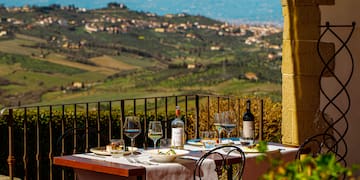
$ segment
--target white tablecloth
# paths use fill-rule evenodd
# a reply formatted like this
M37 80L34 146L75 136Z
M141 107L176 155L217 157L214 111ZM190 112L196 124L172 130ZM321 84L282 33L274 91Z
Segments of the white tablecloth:
M193 171L195 167L195 162L197 158L193 158L193 160L178 158L173 162L167 163L160 163L152 161L150 155L146 153L146 151L142 150L140 155L136 155L136 157L139 161L152 163L152 165L140 164L131 162L131 160L128 160L128 156L118 158L114 158L110 156L102 156L96 155L92 153L82 154L75 154L74 156L85 158L94 159L98 160L124 164L136 166L142 166L146 168L146 180L159 179L172 179L176 180L189 179L193 179ZM246 162L243 177L243 179L248 180L258 179L269 167L269 165L265 163L260 163L260 164L256 162L256 157L260 155L260 153L246 153ZM267 148L271 151L280 150L282 161L287 161L294 160L297 148L269 144ZM213 160L206 160L202 166L202 170L204 177L201 179L212 180L217 179L217 175L215 171L215 164ZM205 150L201 146L185 145L186 150L197 151L201 151ZM100 179L93 175L89 175L85 176L89 172L85 172L78 170L81 174L87 180L91 180L88 178L96 179ZM235 153L230 154L234 156L238 156L241 154Z
M148 180L167 179L171 180L172 179L176 180L189 179L193 179L193 171L195 168L195 162L197 158L189 159L178 158L172 162L163 163L155 162L151 160L151 156L144 151L142 151L140 155L136 155L135 158L140 161L147 163L152 163L150 164L142 164L133 162L132 157L126 156L124 157L114 158L110 156L100 156L93 153L79 154L75 154L74 156L85 158L94 159L102 161L125 164L129 165L138 166L142 166L146 168L146 179ZM215 180L217 179L217 175L215 171L215 164L213 160L206 160L202 167L202 171L204 176L203 179ZM77 172L81 172L80 176L84 176L85 172L81 171ZM87 176L87 180L90 176L92 175Z
M234 144L239 147L245 151L245 158L246 156L245 166L243 174L242 179L247 180L257 180L270 168L270 164L267 162L257 162L256 157L262 154L260 153L256 153L252 152L250 153L246 153L246 149L241 146L239 141L235 141ZM280 150L280 157L283 162L287 162L290 161L295 160L295 156L298 149L298 148L294 147L282 146L284 145L273 143L269 143L268 146L268 151L269 155L276 155L273 153L278 153ZM189 150L200 151L204 150L204 148L200 146L186 145L185 144L185 149ZM230 154L233 156L240 156L240 154L235 152ZM218 152L222 153L226 152L220 151Z

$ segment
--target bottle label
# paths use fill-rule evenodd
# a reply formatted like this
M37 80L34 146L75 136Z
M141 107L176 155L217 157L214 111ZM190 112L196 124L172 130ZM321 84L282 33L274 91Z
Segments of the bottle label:
M171 135L172 139L171 137L172 140L171 145L176 147L177 146L183 146L183 128L172 128L172 137Z
M253 138L254 136L254 121L243 121L243 138Z

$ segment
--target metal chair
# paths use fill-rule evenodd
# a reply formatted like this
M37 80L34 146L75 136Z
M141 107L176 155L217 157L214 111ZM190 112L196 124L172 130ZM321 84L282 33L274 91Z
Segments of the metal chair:
M202 155L200 159L196 161L195 168L193 172L193 179L195 180L197 176L199 180L201 180L202 175L201 174L201 167L206 159L210 156L213 158L217 158L215 157L221 158L221 163L216 163L216 169L213 170L216 171L218 176L222 175L223 170L227 170L228 179L234 179L236 178L241 179L245 165L245 154L239 147L231 145L226 145L224 146L220 146L213 149L207 152L203 155ZM233 167L228 161L229 155L230 157L232 152L237 153L240 155L240 161L238 161L234 164L239 164L239 166L236 170L236 174L235 174L234 178L232 178L233 174ZM219 152L219 150L223 150L225 152Z
M300 159L303 154L311 155L312 157L316 157L320 154L329 153L333 153L338 156L338 144L336 139L333 135L325 133L323 133L311 137L305 140L305 141L299 148L296 155L296 159Z
M63 154L68 151L72 151L72 153L84 152L88 152L89 150L88 148L92 147L97 146L95 141L93 141L97 136L100 133L100 140L105 142L109 140L101 134L96 128L91 127L85 128L86 127L82 127L78 128L72 128L68 129L57 139L56 146L58 151L61 152L62 145L62 141L64 140L65 144L72 145L72 147L69 146L63 149L66 151L61 153ZM88 135L88 143L86 140L86 135ZM76 143L74 143L75 137L76 139ZM72 148L71 150L69 149Z

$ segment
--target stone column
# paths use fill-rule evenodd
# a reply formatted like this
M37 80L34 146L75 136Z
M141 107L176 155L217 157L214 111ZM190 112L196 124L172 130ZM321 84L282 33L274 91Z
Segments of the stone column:
M282 4L284 20L283 45L282 74L282 133L283 137L282 140L284 144L295 145L301 144L304 140L317 132L315 124L316 114L319 110L320 102L320 95L319 76L323 66L317 53L317 44L320 34L321 15L319 5L324 4L333 4L334 0L331 1L327 0L282 0ZM330 48L326 44L322 45L325 48Z

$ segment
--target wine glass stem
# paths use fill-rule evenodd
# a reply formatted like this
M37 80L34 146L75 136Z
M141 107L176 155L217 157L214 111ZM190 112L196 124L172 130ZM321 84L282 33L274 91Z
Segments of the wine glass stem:
M154 149L156 149L156 144L157 140L154 140Z
M219 143L218 141L219 145L221 143L221 139L220 135L221 133L218 129L218 135Z
M134 146L134 138L131 138L131 148L134 148L135 144ZM133 156L133 150L131 150L131 156Z

